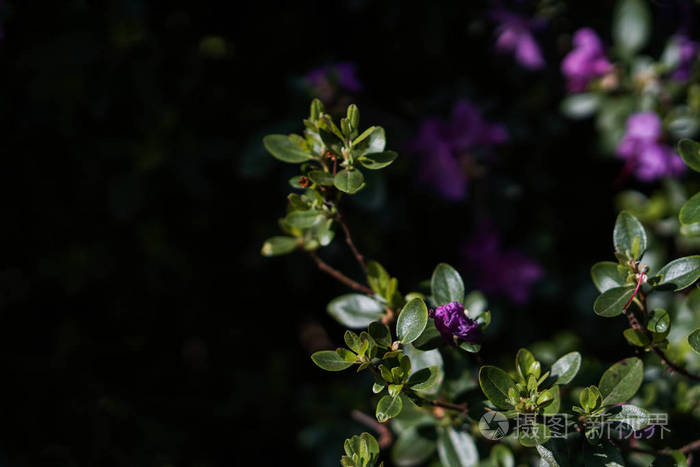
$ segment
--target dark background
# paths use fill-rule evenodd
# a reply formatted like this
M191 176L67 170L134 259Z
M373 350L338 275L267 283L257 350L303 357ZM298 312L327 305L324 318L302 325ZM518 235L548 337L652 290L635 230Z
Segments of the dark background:
M319 342L341 343L343 329L325 314L325 303L346 290L320 273L302 253L267 260L258 254L264 239L276 233L293 169L265 155L260 140L265 133L299 131L311 97L300 80L312 68L343 60L355 62L364 90L351 98L361 109L363 123L386 127L389 147L403 154L373 189L344 207L360 248L399 277L403 292L414 289L441 260L458 265L469 283L479 274L463 263L458 250L480 219L493 220L508 246L521 248L547 271L526 306L516 306L500 297L489 297L494 313L493 343L484 347L484 359L495 362L515 349L569 328L578 338L584 354L631 353L620 338L602 339L606 332L617 336L624 323L604 322L590 312L595 293L587 274L593 261L612 258L610 241L619 162L601 155L592 123L567 121L557 110L566 90L558 66L577 27L594 26L607 41L612 1L555 3L556 15L536 36L549 63L545 70L529 73L493 50L494 26L486 17L487 2L410 5L405 2L220 2L72 1L60 2L7 1L2 6L4 37L0 43L0 111L4 247L0 262L0 465L81 465L226 466L247 458L304 465L337 465L345 436L366 429L349 418L351 409L371 410L362 378L320 372L307 357ZM473 183L465 203L447 203L416 181L417 159L401 152L426 116L446 116L459 97L481 105L488 120L505 123L511 136L484 178ZM688 13L675 2L656 2L654 36L667 37ZM340 241L320 253L358 279L358 272ZM664 41L652 39L651 54L659 53ZM535 11L529 2L516 5L526 15Z

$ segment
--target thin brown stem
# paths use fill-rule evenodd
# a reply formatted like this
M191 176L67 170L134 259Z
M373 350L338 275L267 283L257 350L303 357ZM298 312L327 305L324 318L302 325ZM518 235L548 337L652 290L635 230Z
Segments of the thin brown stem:
M351 288L364 294L372 296L373 292L371 289L355 281L336 269L324 262L314 251L310 251L309 253L316 263L319 269L333 277L337 280Z
M700 381L700 376L689 372L684 368L676 364L670 360L668 358L663 351L656 346L652 346L652 350L659 356L663 363L667 365L670 369L676 372L681 375L693 380Z
M694 441L679 448L675 449L671 449L669 448L660 450L656 450L638 447L638 446L618 444L611 441L611 444L619 448L627 451L631 451L649 454L654 455L667 455L674 451L679 451L684 454L688 454L700 449L700 439Z
M384 449L391 445L393 441L393 435L387 425L379 422L374 418L358 410L353 410L351 413L352 418L376 431L379 435L378 442L380 449Z
M360 265L365 273L367 273L367 268L365 260L363 255L359 251L355 245L352 239L351 233L347 225L343 220L342 216L340 212L336 207L337 211L336 220L341 226L344 232L346 242L351 250L357 261Z

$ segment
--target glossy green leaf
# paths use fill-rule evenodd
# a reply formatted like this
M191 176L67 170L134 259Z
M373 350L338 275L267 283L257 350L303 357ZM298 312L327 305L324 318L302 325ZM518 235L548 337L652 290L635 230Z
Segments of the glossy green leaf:
M338 322L351 329L358 329L365 328L372 322L381 319L384 313L384 308L382 304L371 298L360 294L347 294L334 299L328 304L327 309L328 313L335 318Z
M482 390L485 395L497 408L504 409L509 409L513 407L508 400L508 391L511 387L515 389L515 384L505 371L493 366L486 365L481 367L479 373L479 383Z
M314 182L320 185L327 186L333 186L334 182L334 176L330 173L326 172L322 170L313 170L308 172L307 176Z
M639 259L647 248L647 235L643 226L639 220L627 211L622 211L617 217L613 233L613 241L616 252L635 260Z
M523 381L527 381L529 375L528 371L532 364L536 361L535 358L531 352L524 348L518 350L516 357L516 368L519 375Z
M463 431L458 431L453 428L448 426L440 429L438 436L438 443L437 445L439 458L443 465L453 467L472 467L477 465L479 458L475 443L469 434Z
M618 0L613 15L613 27L612 31L615 48L625 57L631 57L645 46L650 36L651 30L651 15L647 3L643 0Z
M424 330L418 338L412 342L413 346L421 350L429 350L438 348L445 342L442 336L435 326L433 320L429 320Z
M530 425L520 425L520 430L518 434L518 440L521 445L528 447L534 447L545 443L551 439L551 431L547 425L540 423L534 423Z
M515 460L513 455L509 448L502 444L496 444L491 448L490 455L489 459L493 467L515 467Z
M374 153L370 153L359 157L358 160L362 166L366 167L364 168L375 170L384 168L391 164L398 156L397 152L391 151L383 151L385 152Z
M463 302L465 291L463 280L457 271L451 266L445 263L440 263L434 270L431 280L431 293L436 305L440 306L452 302Z
M396 329L399 340L403 343L410 343L417 339L421 334L425 328L428 320L428 311L425 302L419 298L415 298L407 303L400 312L397 322Z
M367 276L368 282L373 291L379 295L383 296L391 278L388 273L382 265L375 261L369 261L367 264Z
M279 236L275 236L266 240L262 247L261 252L262 256L273 256L287 254L295 250L299 244L299 242L295 237Z
M616 407L614 407L607 411L605 418L606 422L620 422L626 424L634 431L640 430L646 427L650 424L650 415L643 409L630 404L626 404Z
M556 360L550 369L550 376L553 380L553 384L561 385L570 383L578 373L581 363L581 356L579 352L571 352Z
M353 194L359 191L365 186L364 177L360 171L355 169L344 169L337 173L334 179L334 185L339 190L349 194Z
M321 211L310 209L308 210L298 210L290 212L284 219L286 223L293 227L301 229L307 229L322 221L324 218Z
M626 340L632 345L639 347L645 347L651 343L650 338L643 331L631 328L629 328L625 330L624 329L623 334Z
M628 286L624 287L616 287L608 290L599 296L594 303L594 312L600 316L607 317L612 317L617 316L623 313L623 309L625 305L632 296L635 288L634 286Z
M321 368L328 371L341 371L348 368L354 364L346 360L342 357L334 350L325 350L323 351L318 351L311 355L311 358L314 363Z
M388 326L380 321L376 321L369 324L369 328L368 329L370 336L374 339L376 343L384 348L387 348L391 346L392 340L390 330Z
M603 405L609 406L627 401L632 398L639 388L643 379L643 363L639 358L633 357L622 360L616 363L606 370L602 376L598 385L600 392L603 397Z
M691 332L688 336L688 342L691 347L695 352L700 353L700 328L698 328Z
M431 366L417 371L411 375L408 381L408 384L411 389L418 391L425 391L434 386L438 379L439 371L437 366Z
M537 401L538 405L544 405L543 414L548 415L553 415L559 413L561 401L560 396L559 386L555 385L541 393ZM543 403L548 402L546 405Z
M396 416L401 412L403 404L402 403L402 398L397 396L393 398L388 395L384 395L379 401L376 408L376 417L379 422L383 423Z
M594 264L591 270L591 277L598 290L602 293L612 288L625 286L626 282L626 279L620 272L618 268L620 264L612 262L605 261Z
M360 157L372 153L380 153L384 151L386 143L385 132L383 128L378 126L374 126L366 130L353 141L353 146L358 152Z
M310 159L311 155L293 143L287 135L278 135L269 135L263 138L263 143L267 151L271 153L276 159L289 163L299 163L304 162Z
M656 333L664 333L668 331L670 327L670 317L668 313L664 310L660 308L656 308L651 311L649 317L646 327L649 331Z
M541 458L545 463L545 467L566 467L570 465L569 457L566 442L563 438L555 437L544 443L536 446L537 452L540 454Z
M689 167L695 171L700 172L700 143L687 139L682 139L678 144L678 151L681 156L685 162Z
M684 289L693 284L700 276L700 255L695 255L686 257L679 258L672 261L659 270L656 275L660 280L654 287L664 289L670 289L677 291Z
M685 226L692 226L700 222L700 191L690 198L681 208L679 215L679 219L681 223Z

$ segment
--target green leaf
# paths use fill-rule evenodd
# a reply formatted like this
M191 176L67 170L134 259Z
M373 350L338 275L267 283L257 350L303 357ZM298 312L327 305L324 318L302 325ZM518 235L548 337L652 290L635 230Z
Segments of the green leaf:
M594 312L600 316L607 317L612 317L617 316L623 313L623 309L625 305L632 296L635 288L634 286L628 286L624 287L616 287L608 290L599 296L594 303Z
M271 153L276 159L289 163L300 163L311 159L311 155L293 143L288 136L276 134L274 135L269 135L263 138L263 143L267 151Z
M334 182L334 176L331 174L322 170L313 170L308 172L307 176L314 182L320 185L327 186L333 186Z
M691 347L695 352L700 353L700 328L698 328L691 332L688 336L688 342Z
M465 291L463 280L457 271L451 266L445 263L440 263L434 270L431 280L431 290L433 301L439 306L452 302L463 302Z
M695 224L700 223L700 191L690 198L681 208L679 214L679 221L685 226L692 226Z
M369 128L354 140L352 146L357 149L359 156L363 156L372 153L379 153L384 151L386 143L385 133L382 127L375 126Z
M556 360L551 368L550 378L553 378L553 384L561 385L570 383L577 374L580 368L581 362L581 356L579 352L571 352Z
M509 409L513 407L508 401L508 390L512 388L516 389L515 384L505 371L493 366L486 365L481 367L479 374L479 383L482 390L485 395L497 408L504 409Z
M307 210L298 210L290 212L284 219L287 224L300 229L307 229L312 227L324 218L321 211L311 209Z
M645 229L639 220L627 211L623 211L617 216L613 234L613 239L616 252L635 260L639 259L647 248L647 237Z
M472 438L466 432L458 431L451 427L441 428L438 434L438 442L437 446L439 458L443 465L453 467L472 467L477 465L478 461L478 452L475 444Z
M700 277L700 255L695 255L686 257L679 258L672 261L659 270L656 275L660 280L654 287L664 289L672 289L676 291L682 290L691 285Z
M411 389L418 391L424 391L430 389L437 381L439 375L438 366L431 366L417 371L411 375L408 381L408 384Z
M391 151L383 151L385 152L374 153L370 153L359 157L358 160L365 168L375 170L384 168L391 164L398 156L397 152Z
M358 294L346 294L334 299L328 304L327 309L328 313L336 319L340 323L349 328L354 329L366 328L371 322L379 320L384 315L384 308L380 303L373 299L364 295Z
M670 316L664 309L656 308L651 311L646 327L650 331L656 333L664 333L668 331L670 327Z
M621 406L611 408L605 415L605 422L620 422L626 424L634 431L640 430L646 427L650 424L650 415L643 409L630 404L626 404Z
M612 30L615 47L623 57L631 57L645 46L650 36L651 28L651 17L649 9L644 0L619 0L613 14L613 30Z
M346 193L353 194L359 191L365 186L364 177L359 170L351 169L344 169L337 173L334 179L334 184L337 189Z
M687 165L696 172L700 172L700 143L687 139L682 139L678 144L678 151L681 156Z
M584 443L584 463L586 467L624 467L624 461L619 450L607 442L603 442L599 444Z
M388 395L384 395L379 401L376 408L376 417L379 422L383 423L396 416L401 412L403 406L401 397L392 397Z
M375 341L379 345L384 348L390 347L392 342L390 330L388 326L380 321L376 321L369 324L368 330L370 335Z
M491 448L490 457L490 461L493 467L515 467L515 460L513 455L511 451L505 445L501 444L496 444Z
M591 270L591 277L598 290L602 293L612 288L624 286L626 283L626 279L620 272L618 268L620 264L612 262L605 261L594 264Z
M397 322L396 329L399 340L403 343L410 343L417 339L421 334L425 328L428 320L428 310L423 300L419 298L415 298L407 303L400 312Z
M430 319L421 335L411 344L415 347L421 350L429 350L439 348L444 342L442 336L435 326L433 321Z
M625 330L624 329L623 334L626 340L632 345L639 347L645 347L650 344L650 340L648 336L643 331L632 328L629 328Z
M261 252L262 255L267 257L272 256L287 254L295 250L299 243L297 239L293 237L281 236L275 236L266 240L262 247Z
M311 358L314 363L321 368L328 371L341 371L348 368L354 364L342 358L335 350L325 350L323 351L318 351L311 355Z
M536 361L535 358L531 352L524 348L518 350L516 357L516 367L517 371L523 382L525 382L528 380L529 372L528 372L532 364Z
M400 467L412 467L422 464L430 458L434 454L437 444L435 439L436 435L434 429L430 427L411 427L401 433L392 448L391 454L393 463Z
M633 357L622 360L616 363L606 370L602 376L598 385L600 392L603 397L603 405L608 406L627 401L632 398L639 388L643 379L643 363L639 358Z
M548 415L554 415L559 413L560 405L561 403L559 387L560 386L556 385L540 393L537 401L538 405L542 405L545 401L552 401L545 405L544 406L543 414Z

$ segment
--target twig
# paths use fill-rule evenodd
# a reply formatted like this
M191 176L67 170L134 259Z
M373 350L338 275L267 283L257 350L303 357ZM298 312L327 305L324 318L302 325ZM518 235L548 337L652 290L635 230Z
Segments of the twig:
M341 272L326 263L313 251L309 251L310 256L313 258L319 268L339 281L351 288L367 295L372 296L374 295L373 291L369 288L359 283L348 277Z
M378 442L380 449L384 449L391 445L393 441L393 436L390 429L384 424L379 422L372 417L358 410L353 410L351 413L352 418L361 423L371 428L379 434Z
M367 273L367 267L363 256L356 247L352 239L350 231L348 227L343 220L340 210L336 207L337 214L336 216L336 220L341 226L344 232L346 242L351 250L357 261L360 265L365 273Z
M656 346L652 346L652 350L659 356L663 363L667 365L671 369L676 372L688 378L695 380L700 381L700 376L689 372L684 368L670 361L663 351Z
M614 446L627 451L631 451L654 455L668 455L674 451L679 451L684 454L688 454L699 449L700 449L700 439L676 449L672 449L668 448L667 449L659 450L648 449L630 445L621 445L616 443L611 440L610 441Z

